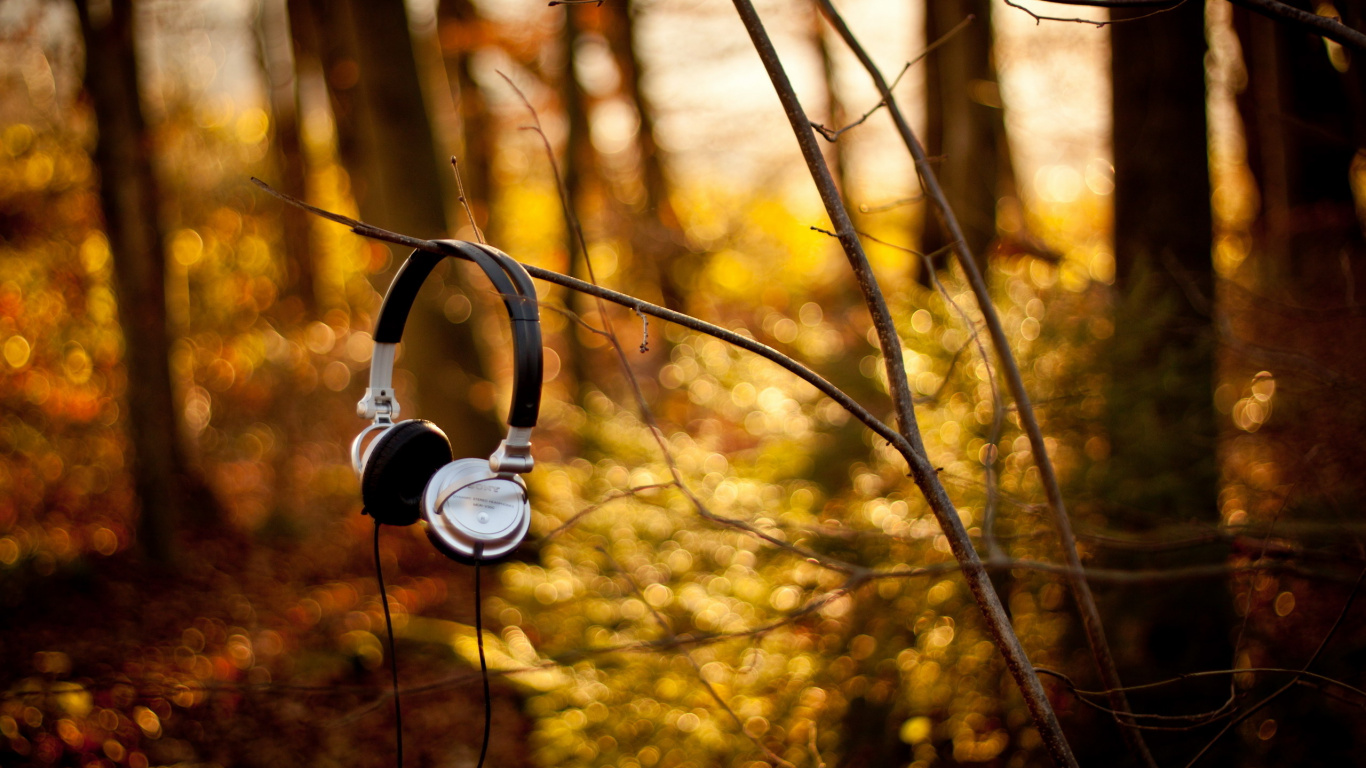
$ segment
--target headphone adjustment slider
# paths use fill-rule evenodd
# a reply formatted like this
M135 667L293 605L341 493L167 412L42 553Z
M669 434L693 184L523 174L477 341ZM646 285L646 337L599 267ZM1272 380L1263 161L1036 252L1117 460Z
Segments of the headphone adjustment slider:
M383 387L385 388L367 388L364 396L357 404L357 414L363 418L391 424L400 411L400 406L394 396L393 388Z
M534 467L534 461L531 454L530 437L531 429L524 427L511 427L507 437L489 459L490 469L495 473L509 473L524 474L530 472Z

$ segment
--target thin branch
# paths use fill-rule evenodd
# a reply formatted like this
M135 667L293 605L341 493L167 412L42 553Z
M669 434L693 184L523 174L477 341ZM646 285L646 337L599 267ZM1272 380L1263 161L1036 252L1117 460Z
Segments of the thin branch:
M1187 764L1186 768L1191 768L1230 730L1269 704L1300 681L1320 656L1330 640L1341 626L1360 590L1361 585L1366 576L1366 570L1362 570L1334 623L1303 667L1295 673L1289 681L1275 691L1241 713L1226 724Z
M913 450L907 440L829 381L792 358L751 338L692 316L662 307L623 293L604 288L554 271L524 263L523 267L534 278L599 298L715 338L771 361L803 380L834 401L876 434L894 445L900 451ZM313 206L274 189L260 179L252 178L253 183L269 194L291 205L345 226L360 236L445 256L459 256L442 248L435 242L400 234Z
M926 58L930 53L950 40L960 32L973 23L976 18L974 14L968 14L961 22L941 36L928 46L917 56L906 63L898 74L893 80L890 87L894 89L909 69L917 63ZM828 141L834 142L845 132L864 123L874 114L885 105L885 101L880 101L866 112L856 121L836 130L813 122L811 126Z
M922 146L912 131L879 69L828 0L818 0L824 15L865 68L884 99L898 131L914 160L924 193L931 199L955 247L960 265L967 277L985 321L1018 413L1018 418L1028 437L1067 564L1071 571L1068 581L1079 609L1089 645L1106 687L1118 689L1122 684L1105 636L1101 619L1083 571L1060 487L1027 391L1004 330L976 261L934 171L929 164ZM1131 751L1149 768L1156 768L1156 764L1141 734L1136 729L1121 727ZM1122 713L1130 709L1123 691L1111 694L1111 706ZM1121 725L1128 725L1121 717Z
M1078 765L1040 680L1035 673L963 525L933 466L926 460L905 369L901 342L886 302L806 116L762 22L750 0L732 1L772 82L869 311L878 336L899 431L914 449L902 452L913 477L940 524L955 558L963 565L965 581L984 617L986 628L1017 685L1051 758L1060 766ZM879 91L890 108L895 102L884 80Z
M1223 670L1207 670L1181 674L1177 676L1163 680L1142 684L1126 686L1126 691L1145 690L1162 687L1189 680L1252 673L1286 674L1299 675L1338 687L1366 699L1366 691L1340 680L1306 670L1268 667L1249 667ZM1105 695L1107 691L1081 690L1068 680L1069 687L1077 694L1098 696ZM1065 679L1060 673L1039 669L1040 672L1046 672L1051 675ZM1146 716L1135 713L1138 718Z
M465 211L466 215L479 243L486 244L484 236L475 218L472 208L465 191L456 156L452 155L450 161L457 186L459 201L462 205Z
M1228 0L1233 4L1280 22L1286 23L1345 46L1366 50L1366 34L1342 23L1340 18L1320 15L1300 9L1278 0ZM1054 4L1107 8L1156 8L1158 12L1164 12L1182 4L1186 0L1043 0ZM1102 26L1122 21L1131 21L1147 17L1151 15L1105 21L1082 19L1069 19L1041 16L1011 0L1006 0L1008 5L1024 11L1034 17L1036 21L1045 20L1086 23Z
M1024 12L1033 18L1037 24L1046 21L1083 24L1101 28L1115 24L1142 20L1159 14L1168 12L1187 1L1180 0L1158 4L1157 9L1143 15L1124 18L1096 19L1058 17L1038 14L1015 0L1004 0L1007 6L1015 8ZM1075 3L1079 4L1090 4L1088 3Z
M875 206L871 206L864 204L860 204L859 208L860 212L865 214L880 213L888 211L914 203L921 202L924 198L924 194L919 194Z
M1343 24L1339 18L1323 16L1305 11L1277 0L1229 0L1232 4L1241 6L1272 19L1286 21L1340 44L1366 51L1366 34Z

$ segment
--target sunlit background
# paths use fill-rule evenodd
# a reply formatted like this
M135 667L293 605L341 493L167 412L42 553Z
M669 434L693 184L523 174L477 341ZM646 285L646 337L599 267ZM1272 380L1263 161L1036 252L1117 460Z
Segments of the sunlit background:
M893 418L876 334L827 219L769 81L731 5L713 0L606 0L602 7L519 2L136 1L137 85L158 197L143 217L159 225L174 427L151 437L183 453L185 476L154 547L134 475L137 385L127 355L146 340L123 327L137 307L120 306L118 243L104 225L86 47L75 5L61 0L10 0L0 5L0 668L0 765L392 765L394 730L383 608L347 444L357 431L379 297L404 254L287 207L249 182L254 176L318 206L416 236L476 237L445 157L456 156L478 230L520 261L603 283L753 337L810 366L890 424ZM473 571L437 555L418 528L384 528L380 546L397 641L409 765L475 765L483 718L473 611L482 610L495 697L490 765L697 766L1049 765L1049 759L933 518L897 452L813 388L771 363L703 335L542 286L546 371L532 487L532 536L516 559L485 572L483 606L472 601ZM1287 225L1254 172L1280 139L1243 129L1257 85L1244 62L1248 27L1221 1L1207 8L1205 68L1211 225L1209 295L1181 294L1202 307L1207 364L1208 442L1149 417L1133 390L1179 388L1163 340L1171 296L1134 300L1116 281L1110 27L1044 21L997 1L968 28L986 32L994 74L928 111L926 61L909 67L894 90L917 132L967 100L998 115L993 195L982 217L989 285L1044 426L1126 683L1209 669L1211 677L1133 695L1137 710L1175 717L1235 705L1149 734L1162 764L1182 764L1231 722L1209 763L1253 766L1351 755L1363 745L1360 613L1342 613L1362 563L1362 463L1349 449L1364 421L1361 215L1366 205L1361 133L1329 137L1347 213L1304 193L1287 194ZM980 552L1004 563L992 576L1033 664L1068 675L1083 692L1101 687L1079 628L1033 455L998 373L974 340L983 316L959 268L928 269L914 251L939 241L908 154L883 109L825 146L895 316L927 451ZM406 416L434 418L466 455L486 455L498 438L512 382L507 320L476 271L453 264L422 294L395 377ZM759 9L813 122L846 126L879 102L863 70L807 2L761 2ZM925 2L849 0L838 7L889 79L926 49ZM1085 764L1128 765L1117 728L1089 699L1050 676L1051 699ZM1131 447L1155 458L1186 444L1208 457L1208 479L1140 472L1112 457ZM406 56L362 17L405 13L415 73L376 64ZM1323 675L1243 718L1244 709L1292 678L1235 670L1302 667L1312 657ZM544 135L587 237L587 262L573 250ZM1310 49L1362 95L1348 52L1313 38ZM1104 10L1033 4L1045 12L1106 21ZM631 366L624 370L600 329L612 327ZM1349 114L1346 98L1303 114ZM1305 151L1282 163L1293 172L1318 156ZM1155 502L1130 488L1165 484ZM1193 513L1169 499L1210 499ZM930 145L936 167L958 158Z

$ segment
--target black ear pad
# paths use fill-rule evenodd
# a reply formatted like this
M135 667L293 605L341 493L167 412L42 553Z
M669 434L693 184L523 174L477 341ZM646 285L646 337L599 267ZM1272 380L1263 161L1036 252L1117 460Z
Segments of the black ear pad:
M452 453L447 436L432 422L415 419L401 422L383 433L372 448L363 472L361 488L365 511L380 523L401 526L411 525L419 519L421 499L426 485L435 472L452 461Z

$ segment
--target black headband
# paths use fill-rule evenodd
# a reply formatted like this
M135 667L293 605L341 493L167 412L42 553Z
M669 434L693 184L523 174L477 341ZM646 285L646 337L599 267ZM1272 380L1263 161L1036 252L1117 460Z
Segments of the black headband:
M543 365L538 303L533 282L523 267L508 255L490 246L454 240L433 241L447 254L441 255L422 250L415 250L397 272L383 300L373 337L376 344L395 344L401 340L407 318L422 284L433 269L446 255L467 258L481 268L503 300L511 321L514 361L513 397L508 420L509 427L534 427L538 417Z

